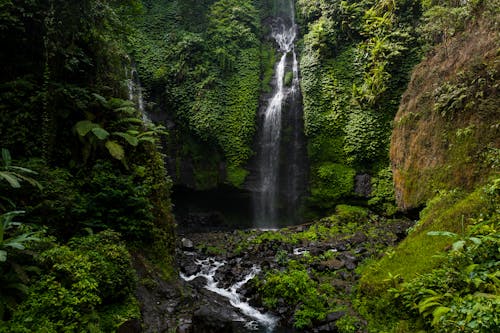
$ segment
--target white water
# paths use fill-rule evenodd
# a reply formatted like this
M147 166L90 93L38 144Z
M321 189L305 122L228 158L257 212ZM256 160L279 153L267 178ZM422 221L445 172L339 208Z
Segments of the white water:
M127 85L129 96L129 100L135 103L136 106L140 112L142 116L142 120L145 122L151 122L151 121L145 110L144 101L142 90L142 87L138 78L138 74L134 65L127 73Z
M277 225L280 188L280 154L282 123L282 115L283 105L289 95L299 95L299 73L297 56L294 45L297 34L297 27L295 23L293 1L288 1L289 8L285 8L285 17L275 17L272 26L272 38L276 41L281 57L275 68L275 83L272 96L269 100L264 115L260 145L259 172L257 186L258 197L255 206L255 225L260 227L267 226L273 226ZM293 174L285 175L287 179L281 183L287 183L287 189L292 197L297 197L298 188L295 184L296 172L292 171ZM292 53L292 81L290 87L285 86L284 82L287 68L287 59ZM290 164L295 161L285 161Z
M250 330L259 328L258 327L255 322L265 327L270 333L277 324L277 318L274 317L268 314L264 314L249 305L246 301L243 296L238 293L239 289L260 272L260 268L254 265L247 275L240 281L233 284L227 290L218 286L218 282L214 278L216 271L226 263L210 258L202 260L195 260L195 263L201 267L200 272L194 275L187 276L180 272L180 277L187 282L191 281L198 277L202 277L207 280L206 289L227 298L232 306L239 309L241 313L252 319L251 321L247 321L246 327L250 329ZM246 321L243 317L240 321Z

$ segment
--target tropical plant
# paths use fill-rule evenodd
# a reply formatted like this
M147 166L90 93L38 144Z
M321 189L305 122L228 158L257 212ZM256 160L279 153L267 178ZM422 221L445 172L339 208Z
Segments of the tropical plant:
M126 166L124 143L131 147L136 147L143 142L148 142L152 144L157 144L160 135L166 135L165 127L151 123L143 121L134 106L133 102L115 98L107 99L102 96L97 94L93 94L94 98L98 105L111 113L108 117L102 117L100 120L95 114L87 113L87 119L77 122L74 127L74 131L78 136L83 144L83 159L85 163L95 150L100 146L104 146L112 157L120 161Z
M36 174L38 173L30 169L18 166L12 165L12 160L10 152L8 149L2 148L1 151L1 160L2 162L0 166L0 178L8 182L12 188L21 188L21 182L25 181L38 188L42 190L42 186L34 179L24 174Z
M24 213L24 211L13 211L0 215L0 262L5 262L7 259L7 248L11 248L21 250L25 250L25 243L32 241L36 241L40 239L35 236L36 232L25 232L18 235L14 235L8 238L5 237L10 233L9 231L20 226L21 226L21 222L17 222L13 220L15 216L19 215Z

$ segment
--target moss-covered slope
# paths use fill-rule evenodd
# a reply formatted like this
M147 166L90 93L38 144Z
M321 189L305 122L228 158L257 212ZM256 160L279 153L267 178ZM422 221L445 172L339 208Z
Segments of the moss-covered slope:
M415 69L408 89L404 95L394 123L394 129L391 142L391 157L395 182L397 202L401 208L406 209L421 205L434 196L437 190L459 188L470 190L487 180L491 173L498 170L498 163L500 143L500 103L498 95L498 84L500 67L498 50L499 44L499 36L497 22L494 17L484 17L469 21L469 27L462 33L439 47L433 52Z
M500 172L499 153L500 147L498 81L498 1L446 7L437 6L429 8L425 30L437 22L437 18L450 17L463 10L465 23L461 32L444 38L415 69L395 120L391 146L391 153L398 204L402 210L427 205L420 215L420 219L402 243L363 269L359 287L358 309L368 320L369 332L497 332L500 326L498 289L499 235ZM462 22L453 21L453 26L458 27Z

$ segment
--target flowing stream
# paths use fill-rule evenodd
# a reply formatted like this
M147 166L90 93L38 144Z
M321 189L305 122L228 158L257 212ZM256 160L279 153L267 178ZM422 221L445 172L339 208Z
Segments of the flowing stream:
M277 46L280 56L275 68L275 73L272 94L267 101L266 106L261 117L262 121L258 145L259 149L257 153L257 182L254 198L254 225L258 227L276 227L284 217L294 216L302 190L303 174L305 168L301 164L301 160L305 154L303 150L304 143L303 134L302 112L298 62L294 44L296 39L298 30L294 17L294 7L293 0L276 0L278 11L271 24L272 31L271 36ZM284 125L287 131L292 133L283 139Z
M277 319L271 315L262 313L248 304L245 298L239 294L239 289L260 272L260 268L254 265L243 279L233 284L228 288L223 288L219 287L217 282L214 277L218 269L226 264L224 261L218 261L212 258L208 258L201 260L198 259L194 262L201 268L199 273L189 276L187 276L182 273L180 275L182 279L188 282L200 277L202 277L206 279L205 289L218 294L228 299L231 305L239 310L245 317L238 318L239 321L247 322L245 325L249 331L256 330L262 327L268 332L272 332L277 323Z

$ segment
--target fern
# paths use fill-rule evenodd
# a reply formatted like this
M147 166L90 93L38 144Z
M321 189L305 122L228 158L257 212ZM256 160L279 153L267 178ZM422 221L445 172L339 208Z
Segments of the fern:
M136 147L138 145L138 141L139 142L137 137L127 133L119 132L114 132L113 135L121 137L121 138L125 139L125 141L132 146Z

